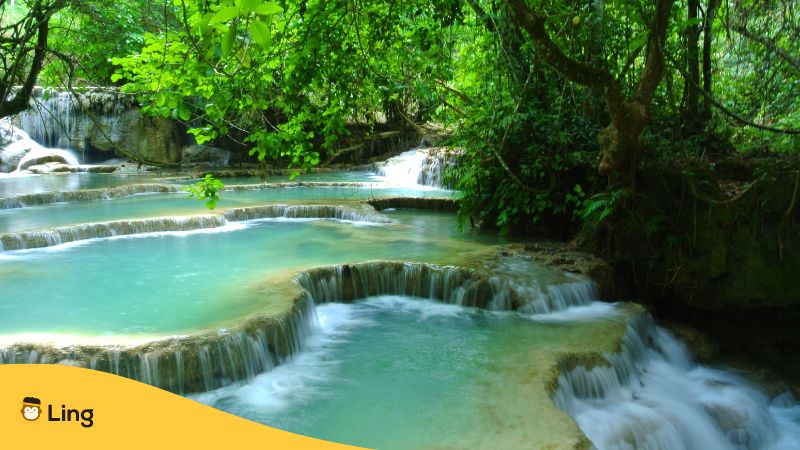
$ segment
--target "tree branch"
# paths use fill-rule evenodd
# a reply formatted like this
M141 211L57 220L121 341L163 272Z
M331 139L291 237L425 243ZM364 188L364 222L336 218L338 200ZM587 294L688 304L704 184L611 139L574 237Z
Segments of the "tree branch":
M684 70L674 60L670 58L670 61L674 67L687 81L693 87L709 102L715 107L729 117L743 125L771 132L785 134L796 135L800 135L800 129L789 129L779 128L758 124L741 116L727 108L714 98L712 94L690 80Z
M737 33L747 38L764 46L767 50L772 52L791 65L796 70L800 73L800 59L792 57L788 52L778 46L773 39L762 36L756 35L747 30L744 26L734 26L733 30Z
M616 100L622 101L623 97L619 83L608 71L575 61L564 54L551 38L545 28L545 18L534 13L525 5L524 0L506 0L514 19L521 27L525 29L539 49L546 62L566 78L576 83L587 86L600 92L607 98L611 96Z

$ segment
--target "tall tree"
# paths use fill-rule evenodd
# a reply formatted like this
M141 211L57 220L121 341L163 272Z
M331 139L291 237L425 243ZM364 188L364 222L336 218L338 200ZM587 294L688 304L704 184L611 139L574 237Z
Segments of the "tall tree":
M576 83L587 86L601 93L605 100L612 122L599 133L598 139L601 150L600 172L605 175L620 174L628 183L633 181L636 164L641 152L640 135L651 120L650 105L661 78L664 66L664 46L669 18L674 0L657 0L654 13L649 25L649 34L646 45L645 64L639 75L637 87L632 95L626 97L621 80L614 76L606 67L580 62L566 55L553 39L546 28L546 17L528 6L524 0L506 0L514 19L528 34L539 50L544 60L566 78Z

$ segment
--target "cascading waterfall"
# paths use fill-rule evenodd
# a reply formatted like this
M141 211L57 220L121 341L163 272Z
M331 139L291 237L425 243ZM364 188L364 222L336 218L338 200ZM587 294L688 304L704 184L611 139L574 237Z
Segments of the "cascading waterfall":
M294 219L306 218L311 219L329 219L375 223L391 223L391 219L380 214L367 204L358 209L341 205L296 205L274 204L269 205L229 209L220 214L179 217L167 217L136 219L84 224L60 227L50 230L23 231L14 233L0 234L0 252L48 247L90 239L124 236L161 232L180 232L218 228L226 226L231 222L281 218Z
M66 363L84 366L121 375L178 393L203 392L249 379L276 366L301 351L310 331L316 324L316 305L320 303L353 301L381 294L423 297L447 303L488 308L495 307L492 300L498 296L513 298L514 286L503 286L500 281L476 270L430 265L379 261L354 265L341 265L309 270L297 276L295 286L300 288L289 312L284 315L252 318L234 329L192 336L169 338L131 347L86 345L76 345L60 348L45 344L15 344L0 350L0 364L19 363ZM583 298L580 303L587 303L592 299Z
M124 112L133 108L133 98L115 89L99 88L92 88L79 92L77 98L70 92L36 88L32 97L32 107L19 114L19 126L26 131L32 139L45 146L69 149L81 151L85 150L85 141L89 136L89 130L100 127L111 141L119 140L123 125L120 119Z
M151 218L135 220L126 220L98 223L84 224L61 227L50 230L18 232L0 235L0 251L8 251L49 247L90 239L103 238L158 232L168 232L187 231L214 228L225 226L228 222L223 215L204 215L200 216Z
M741 378L731 373L694 364L685 346L664 329L656 326L650 315L643 313L628 320L628 327L620 353L603 355L600 362L577 363L574 367L563 367L554 397L557 406L572 416L597 449L729 449L798 448L800 444L800 406L787 394L770 404L766 396Z
M7 117L0 121L0 140L5 145L0 150L0 173L18 172L35 165L52 162L59 162L71 167L75 167L79 165L78 157L74 152L60 148L46 148L30 137L28 133L12 125Z
M315 305L303 294L296 299L290 312L280 317L258 318L250 320L237 330L215 332L197 336L170 338L135 347L77 345L65 348L31 344L18 344L0 350L0 364L36 364L57 363L78 365L116 374L140 381L177 393L186 393L207 391L228 385L234 382L248 380L261 373L269 370L300 352L316 319Z
M420 185L436 187L447 187L442 179L445 168L451 163L449 156L439 149L412 149L378 164L378 175L384 178L388 182L402 186L416 186Z

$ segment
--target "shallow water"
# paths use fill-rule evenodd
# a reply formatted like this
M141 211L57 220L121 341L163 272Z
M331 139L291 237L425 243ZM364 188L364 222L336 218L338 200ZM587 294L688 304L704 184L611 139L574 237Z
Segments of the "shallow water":
M78 173L69 173L44 175L6 174L0 173L0 198L41 192L72 191L84 189L104 188L136 183L145 183L154 181L154 177L145 175L125 175Z
M327 220L265 220L230 224L223 228L193 232L155 233L104 239L95 239L38 250L27 250L0 254L0 292L4 293L0 307L0 333L38 332L98 335L113 334L159 334L206 326L256 310L270 295L258 289L265 278L288 269L295 269L295 273L312 266L377 259L387 259L424 261L470 249L482 243L497 243L499 239L489 235L459 232L452 214L398 211L387 214L397 223L381 225L342 222Z
M60 203L22 208L0 209L0 233L49 228L66 225L148 217L206 214L210 213L203 202L188 198L186 193L140 194L107 200L85 201ZM217 204L218 209L249 206L278 202L302 202L310 204L321 204L339 201L355 201L398 196L433 197L454 195L453 191L437 190L416 191L411 189L399 188L311 187L274 188L258 190L228 191L220 193L221 200Z
M202 402L249 419L293 432L335 441L375 448L488 447L493 442L500 449L511 443L518 447L531 422L545 420L524 401L526 378L520 374L542 368L542 359L521 357L535 351L544 359L553 352L570 347L607 326L603 320L620 321L621 314L612 310L596 317L592 323L536 322L514 313L496 313L406 297L380 296L354 304L325 304L317 308L319 323L305 351L292 361L247 383L228 387L192 397ZM497 391L520 392L516 402Z

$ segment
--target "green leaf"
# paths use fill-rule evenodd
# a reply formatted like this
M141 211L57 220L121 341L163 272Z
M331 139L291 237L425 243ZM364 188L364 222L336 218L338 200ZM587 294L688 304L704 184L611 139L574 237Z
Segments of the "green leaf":
M221 44L221 55L223 58L227 56L231 49L236 36L236 29L232 25L228 30L223 37Z
M162 106L165 104L166 98L164 94L160 92L156 95L155 100L156 107L157 106Z
M274 2L269 2L261 5L255 10L256 14L267 16L268 15L280 14L279 13L283 12L283 8L278 5Z
M118 73L113 73L110 78L111 82L116 82L123 78L123 75L122 75Z
M208 24L213 24L217 23L226 22L238 16L239 14L239 8L235 7L228 7L220 9L210 20Z
M265 49L271 48L271 37L269 29L267 25L260 20L256 19L251 22L249 27L251 35L254 41L260 46Z
M178 114L179 118L183 121L187 121L191 118L191 114L189 110L189 109L182 105L181 104L178 108Z
M261 0L242 0L241 2L241 6L244 11L248 13L255 12L261 5Z

